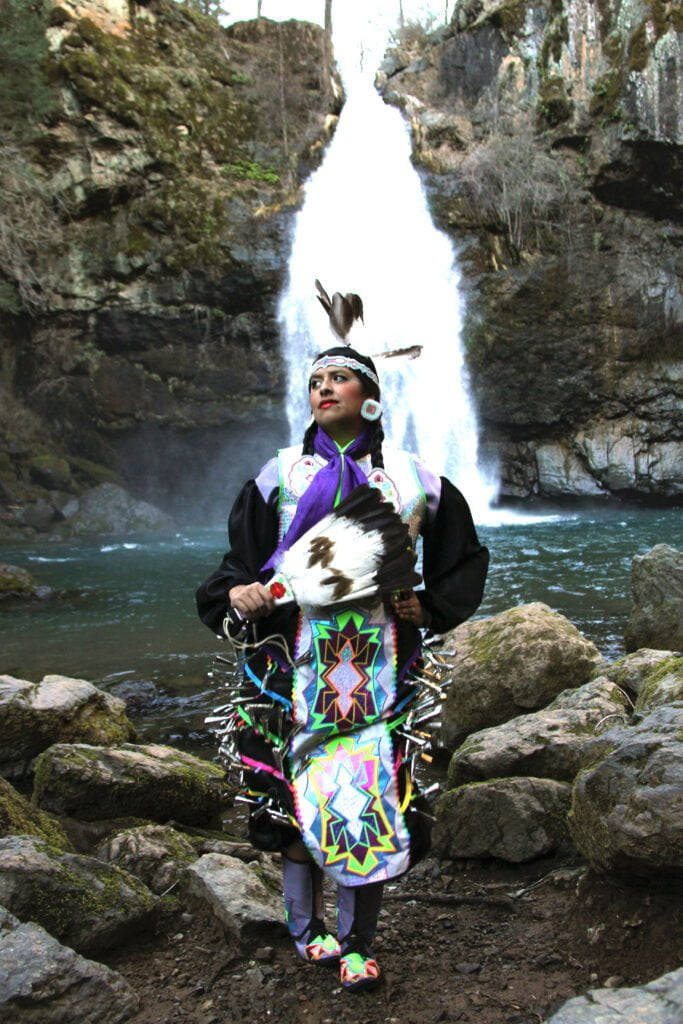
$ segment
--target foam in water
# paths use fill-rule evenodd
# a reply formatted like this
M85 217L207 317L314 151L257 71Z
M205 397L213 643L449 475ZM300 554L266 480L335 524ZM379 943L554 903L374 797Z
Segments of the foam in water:
M358 67L359 42L348 13L339 26L335 22L335 49L341 64L348 99L324 161L307 183L304 206L295 223L287 289L281 300L280 314L288 379L288 414L292 443L300 439L309 418L306 385L311 356L336 342L315 295L314 280L318 277L328 291L358 292L365 303L365 325L355 327L348 338L357 348L373 356L387 350L420 344L424 347L420 359L381 359L378 367L381 377L385 433L390 444L416 450L435 471L447 475L466 495L478 522L490 521L496 487L478 465L476 416L469 396L461 342L462 315L459 274L450 240L433 225L418 176L412 164L408 129L399 111L384 104L371 84L380 49L362 43L362 67Z

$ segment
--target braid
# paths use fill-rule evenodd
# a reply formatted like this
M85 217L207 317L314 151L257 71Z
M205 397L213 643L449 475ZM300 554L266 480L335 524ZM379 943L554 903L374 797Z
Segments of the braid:
M370 442L369 453L371 456L371 463L373 467L383 468L384 464L382 448L382 444L384 437L384 433L380 419L369 424L370 435Z
M303 439L302 452L303 455L310 455L314 454L313 442L318 429L317 423L314 420L305 431Z

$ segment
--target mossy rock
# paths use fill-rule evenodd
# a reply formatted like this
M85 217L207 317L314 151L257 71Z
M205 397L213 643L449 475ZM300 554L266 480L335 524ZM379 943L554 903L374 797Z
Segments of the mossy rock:
M27 771L33 758L52 744L76 742L116 744L135 738L135 730L126 715L124 702L102 691L87 681L49 674L39 684L9 676L0 676L0 769L5 776L12 778L23 775Z
M646 678L636 701L635 710L641 714L651 711L660 706L677 704L683 708L683 654L673 653L668 657L663 658L652 670Z
M170 747L156 744L142 745L126 744L111 748L80 744L57 744L44 752L36 762L33 800L36 806L85 821L130 816L163 823L173 820L188 824L219 827L224 795L224 771L216 765Z
M198 859L199 855L191 841L171 827L157 824L126 829L111 836L97 847L95 853L98 858L123 869L136 876L148 886L151 891L160 895L170 889L180 880L186 867Z
M12 836L0 840L0 903L21 920L31 920L40 924L52 935L79 952L92 952L110 947L151 920L157 900L139 880L119 869L90 857L60 851L49 843L31 836Z
M29 472L33 480L40 485L53 490L61 490L68 491L72 485L71 469L67 459L55 454L38 454L30 459L28 464Z
M18 792L5 780L0 777L0 838L15 835L30 835L46 841L54 848L65 851L72 851L73 847L61 825L48 814L35 807Z
M41 585L31 573L21 567L0 562L0 601L12 599L37 599L53 594L51 588Z

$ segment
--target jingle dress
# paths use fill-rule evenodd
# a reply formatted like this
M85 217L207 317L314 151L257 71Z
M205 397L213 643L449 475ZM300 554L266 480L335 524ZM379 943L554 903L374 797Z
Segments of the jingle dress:
M267 643L246 658L244 683L228 716L228 729L221 749L231 765L240 767L240 781L253 807L249 828L251 840L259 849L281 850L302 838L314 862L343 886L367 885L401 875L429 849L428 815L413 779L403 727L420 696L421 630L395 616L382 600L322 608L277 607L270 616L250 625L250 641L281 635L287 641L291 662L275 642ZM369 454L356 459L356 464L407 524L414 544L421 534L424 589L416 590L430 632L444 633L470 617L481 601L488 564L488 550L479 543L465 498L447 479L435 477L415 455L384 446L384 468L372 466ZM302 454L301 445L281 450L240 493L229 516L230 552L196 593L200 619L221 636L229 589L264 578L261 570L295 518L297 503L326 461L320 454Z

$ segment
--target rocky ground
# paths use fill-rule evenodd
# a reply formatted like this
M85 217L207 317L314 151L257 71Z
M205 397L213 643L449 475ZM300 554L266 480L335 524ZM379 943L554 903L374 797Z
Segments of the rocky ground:
M341 990L336 970L310 967L296 960L287 938L270 937L249 951L226 941L219 923L202 909L192 914L170 913L159 920L155 932L137 936L102 959L125 976L141 997L141 1008L130 1024L220 1024L237 1020L350 1024L450 1024L539 1024L571 997L600 986L615 987L642 984L678 967L683 959L683 900L668 893L626 887L600 880L571 858L554 857L519 866L477 862L451 864L427 860L399 883L387 887L377 947L385 982L375 991L351 995Z

